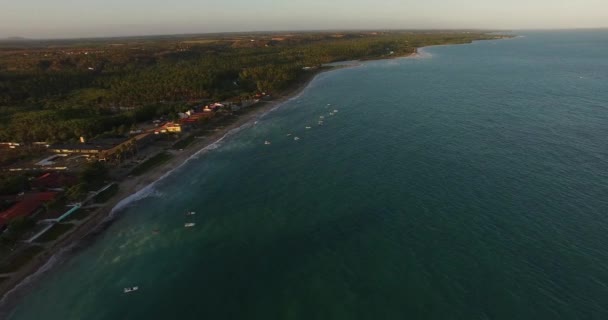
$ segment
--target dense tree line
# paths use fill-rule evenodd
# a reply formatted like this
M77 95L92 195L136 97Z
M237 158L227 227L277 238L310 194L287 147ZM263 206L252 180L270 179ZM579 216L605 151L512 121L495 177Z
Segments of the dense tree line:
M448 43L464 43L493 36L470 33L351 33L338 37L328 34L312 34L295 36L281 41L268 39L225 40L196 43L189 45L174 41L149 41L126 47L98 44L92 49L75 48L47 49L41 52L31 49L32 54L0 54L0 140L15 140L21 142L45 141L50 142L71 140L83 135L89 137L155 117L164 112L174 112L187 101L206 99L222 99L253 94L258 91L275 92L285 89L305 73L304 68L336 61L375 58L412 53L418 46Z

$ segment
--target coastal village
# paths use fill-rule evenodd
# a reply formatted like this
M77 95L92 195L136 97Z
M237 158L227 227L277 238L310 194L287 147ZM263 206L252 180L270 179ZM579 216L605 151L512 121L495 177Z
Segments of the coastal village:
M496 35L466 32L379 32L275 34L177 37L179 38L106 39L92 42L66 41L36 44L30 48L28 43L18 43L0 51L0 122L0 297L5 295L43 267L56 253L71 249L71 245L102 231L111 212L123 199L145 187L202 148L215 142L230 130L249 122L261 111L266 110L300 92L318 73L340 67L332 62L394 58L415 55L419 46L449 43L469 43L474 40L501 38ZM314 120L321 127L325 118L339 112L335 109ZM295 142L301 138L286 131L286 136ZM184 228L194 227L194 221L184 224ZM271 145L269 140L260 143Z
M0 186L0 288L25 265L59 243L105 208L104 204L119 192L119 183L141 175L161 165L205 137L221 130L235 121L239 115L246 113L267 102L272 97L266 93L259 93L249 99L237 101L209 102L188 107L173 116L167 115L155 120L138 124L123 136L91 139L82 136L78 142L53 144L38 142L27 145L15 142L0 142L0 155L5 161L0 169L3 179Z

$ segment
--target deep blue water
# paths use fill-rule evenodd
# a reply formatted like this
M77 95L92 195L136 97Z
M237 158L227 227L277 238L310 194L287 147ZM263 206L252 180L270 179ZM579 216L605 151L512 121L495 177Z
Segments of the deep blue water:
M41 319L450 319L608 319L608 30L594 31L524 32L523 37L464 45L425 48L420 58L369 62L357 67L319 75L302 95L225 140L216 149L193 160L154 187L150 196L133 204L94 244L61 264L42 279L11 315L10 320ZM141 286L136 294L123 295L122 287ZM182 227L188 220L198 223L192 230ZM183 215L189 208L198 211L194 218Z

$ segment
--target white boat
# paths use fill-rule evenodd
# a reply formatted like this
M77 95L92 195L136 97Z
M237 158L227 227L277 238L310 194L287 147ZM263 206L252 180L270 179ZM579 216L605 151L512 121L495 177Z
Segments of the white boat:
M336 109L333 110L334 113L338 113L338 110Z
M185 223L184 227L186 228L190 228L195 226L197 224L193 223Z
M188 211L186 214L186 215L191 216L196 214L196 212L192 211Z
M330 111L329 116L333 116L334 114L335 113L331 112Z
M311 127L309 126L304 127L307 129L311 129Z
M265 143L265 145L269 145L272 143L269 141L265 141L264 145Z
M289 133L285 136L291 136L293 134Z
M326 118L323 116L318 117L321 119L322 119Z
M129 293L139 290L138 286L133 286L135 287L128 287L123 289L124 294Z
M298 137L294 137L294 141L297 141L301 139Z
M323 121L319 121L318 124L319 125L323 125Z

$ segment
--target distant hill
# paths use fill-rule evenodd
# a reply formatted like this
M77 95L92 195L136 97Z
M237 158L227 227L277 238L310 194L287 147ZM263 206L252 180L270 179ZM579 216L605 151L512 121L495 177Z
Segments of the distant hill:
M17 36L11 36L13 37L1 38L0 37L0 41L26 41L31 40L26 38Z

